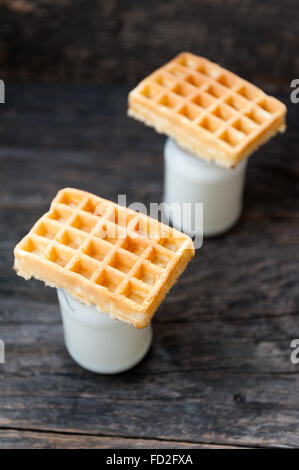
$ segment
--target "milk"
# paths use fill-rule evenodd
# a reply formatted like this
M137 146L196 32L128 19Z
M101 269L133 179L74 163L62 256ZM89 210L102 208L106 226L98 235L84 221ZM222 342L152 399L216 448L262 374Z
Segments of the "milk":
M73 359L82 367L90 371L103 374L113 374L125 371L133 367L142 360L151 345L152 339L152 325L139 330L132 326L112 318L104 313L102 313L94 306L86 306L68 294L65 290L57 289L58 298L62 316L66 348Z
M195 203L203 203L203 236L214 236L227 231L234 225L241 215L243 194L247 160L243 161L233 169L227 169L197 157L190 152L184 150L172 139L168 138L165 145L164 152L165 169L164 186L164 201L168 204L179 203L182 207L183 203L190 202L194 213ZM182 228L182 214L181 210L173 211L171 221L176 228ZM184 225L184 231L193 235L194 224L193 217L188 218Z

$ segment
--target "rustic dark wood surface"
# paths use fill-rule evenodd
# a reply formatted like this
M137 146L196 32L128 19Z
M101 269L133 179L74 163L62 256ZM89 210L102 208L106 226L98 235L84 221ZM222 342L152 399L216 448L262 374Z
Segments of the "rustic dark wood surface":
M164 2L157 0L97 0L0 0L0 78L8 80L70 80L134 84L147 74L184 49L206 56L218 62L260 85L266 85L274 90L287 92L291 78L295 78L298 71L299 29L299 8L297 0L273 0L269 1L253 0L175 0Z
M125 116L127 87L29 85L8 85L6 105L0 105L0 234L0 337L6 343L6 364L0 366L0 448L13 447L183 447L244 446L248 447L299 446L299 366L290 362L290 341L299 336L299 214L298 105L289 105L288 132L270 142L250 160L246 186L244 212L238 224L226 235L204 241L204 245L160 308L154 319L154 343L147 357L133 370L114 376L102 376L89 373L76 365L65 350L55 291L36 281L25 282L12 271L13 247L45 210L57 190L65 186L80 187L116 201L118 194L126 193L129 201L161 201L163 170L162 150L164 137Z

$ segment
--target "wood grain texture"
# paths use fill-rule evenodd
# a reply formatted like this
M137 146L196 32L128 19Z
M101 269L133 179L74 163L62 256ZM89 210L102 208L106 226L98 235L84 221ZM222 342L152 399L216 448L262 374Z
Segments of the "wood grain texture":
M107 437L76 434L37 432L14 430L0 431L0 449L92 449L182 449L238 449L241 447L227 446L222 446L194 443L169 441L150 439Z
M83 0L34 0L2 0L0 8L0 62L1 78L8 80L62 80L89 81L104 83L128 83L133 86L143 77L179 52L186 50L205 56L236 72L261 86L265 86L269 92L281 90L288 91L290 80L297 77L299 40L298 32L299 22L298 2L294 0L263 2L259 0L198 0L162 2L158 0L144 1L100 0L96 2Z
M299 366L290 362L290 341L299 336L298 318L299 308L299 226L298 187L299 165L296 151L298 140L297 124L299 107L290 104L288 133L272 141L251 158L248 170L243 214L238 224L226 235L205 241L202 248L155 316L153 346L143 362L132 370L116 376L100 376L85 371L74 363L65 350L55 291L35 281L25 282L11 270L13 247L45 210L56 191L62 186L77 186L116 201L118 194L127 194L128 203L135 201L161 201L163 166L162 150L164 138L125 116L127 87L27 85L9 85L7 105L0 107L0 228L0 337L6 342L6 364L0 366L0 448L19 446L36 447L98 447L159 445L185 447L193 445L268 447L274 446L299 447Z

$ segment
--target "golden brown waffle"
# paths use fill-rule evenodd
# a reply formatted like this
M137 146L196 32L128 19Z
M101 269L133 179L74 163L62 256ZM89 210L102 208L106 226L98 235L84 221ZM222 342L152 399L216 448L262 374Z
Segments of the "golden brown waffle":
M164 133L173 138L184 148L209 161L213 160L220 165L228 168L232 167L248 156L279 131L283 132L285 128L285 121L286 109L285 105L273 97L267 95L260 89L234 74L204 58L188 53L182 53L143 80L129 95L129 115L153 127L159 132Z
M38 220L29 233L15 248L15 268L18 274L26 279L34 277L53 287L62 288L83 302L89 304L94 304L102 311L139 328L147 326L156 310L171 287L186 267L187 263L195 255L192 240L186 235L151 218L81 190L67 188L60 191L52 202L49 211Z

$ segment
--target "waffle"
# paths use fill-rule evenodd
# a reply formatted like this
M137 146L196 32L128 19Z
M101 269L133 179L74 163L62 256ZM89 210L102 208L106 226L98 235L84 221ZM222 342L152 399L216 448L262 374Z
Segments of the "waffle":
M283 132L285 128L285 121L286 109L285 105L273 97L267 95L260 89L241 78L204 58L188 53L182 53L143 80L129 95L129 103L128 114L176 140L182 147L209 161L213 161L222 166L228 168L233 167L253 152L278 132Z
M96 305L101 311L138 328L146 327L168 291L186 267L187 263L195 255L192 240L186 235L151 218L81 190L67 188L60 191L52 202L49 211L38 220L31 230L14 249L15 261L14 267L18 275L26 279L33 277L40 280L53 287L65 289L71 295L86 304Z

